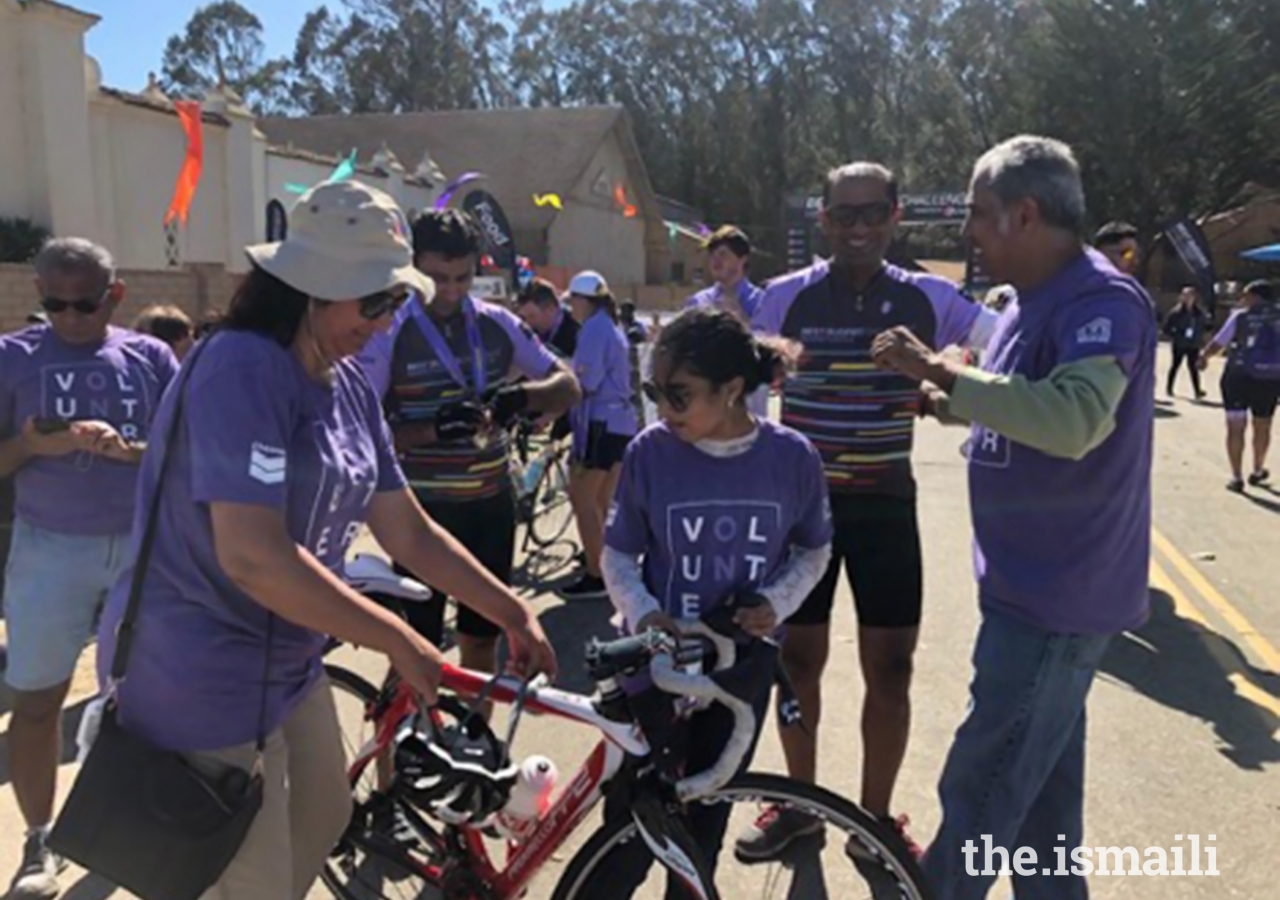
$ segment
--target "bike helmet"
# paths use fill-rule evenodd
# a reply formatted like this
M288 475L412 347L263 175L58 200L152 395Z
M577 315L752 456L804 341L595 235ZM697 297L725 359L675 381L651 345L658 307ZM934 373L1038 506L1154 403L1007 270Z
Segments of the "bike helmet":
M408 717L395 737L395 765L398 781L408 801L448 824L480 826L505 806L519 773L519 767L511 762L506 747L479 713L468 709L454 697L441 697L432 715Z

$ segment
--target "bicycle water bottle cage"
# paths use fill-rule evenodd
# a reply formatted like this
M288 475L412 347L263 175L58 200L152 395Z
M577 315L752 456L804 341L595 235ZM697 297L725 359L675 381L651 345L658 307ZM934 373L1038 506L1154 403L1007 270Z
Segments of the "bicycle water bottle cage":
M401 728L395 740L395 766L398 786L415 806L449 824L480 826L504 807L518 776L518 767L512 764L506 746L482 717L452 696L441 696L431 715L410 717Z

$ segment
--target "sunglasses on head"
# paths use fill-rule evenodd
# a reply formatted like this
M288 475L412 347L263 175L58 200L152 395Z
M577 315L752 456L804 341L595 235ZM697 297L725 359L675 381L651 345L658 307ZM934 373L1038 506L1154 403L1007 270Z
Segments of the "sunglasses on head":
M40 302L42 309L51 314L58 314L70 309L81 315L92 315L100 309L107 293L105 290L98 298L85 298L73 300L68 300L46 297L42 298Z
M359 299L359 311L362 317L368 320L376 320L394 312L408 299L408 292L403 290L386 290Z
M894 209L893 205L887 201L880 201L871 203L851 205L840 205L829 208L826 212L830 220L839 227L851 227L861 222L870 228L885 225L890 219Z
M686 387L679 385L664 387L651 380L645 380L641 386L644 395L652 404L657 405L664 400L675 413L683 413L688 408L691 398Z

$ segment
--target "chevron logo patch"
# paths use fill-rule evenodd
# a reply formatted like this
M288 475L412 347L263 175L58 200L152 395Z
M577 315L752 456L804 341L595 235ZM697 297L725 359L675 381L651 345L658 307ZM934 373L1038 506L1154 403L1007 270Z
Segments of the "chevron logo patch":
M286 450L254 442L251 448L249 471L250 477L266 485L277 485L285 482L287 466Z

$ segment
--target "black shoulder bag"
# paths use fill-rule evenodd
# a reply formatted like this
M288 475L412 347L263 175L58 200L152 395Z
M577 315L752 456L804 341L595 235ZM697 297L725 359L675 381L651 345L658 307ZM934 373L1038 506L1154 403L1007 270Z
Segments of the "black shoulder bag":
M133 573L127 607L120 624L101 727L49 838L49 847L86 868L105 877L144 900L195 900L217 881L240 848L263 800L262 764L265 739L267 673L265 661L255 767L249 773L234 767L213 777L198 770L182 753L161 749L120 727L115 690L125 677L145 575L156 532L161 494L179 435L186 382L199 348L184 365L157 483ZM269 660L273 617L267 619L266 653Z

